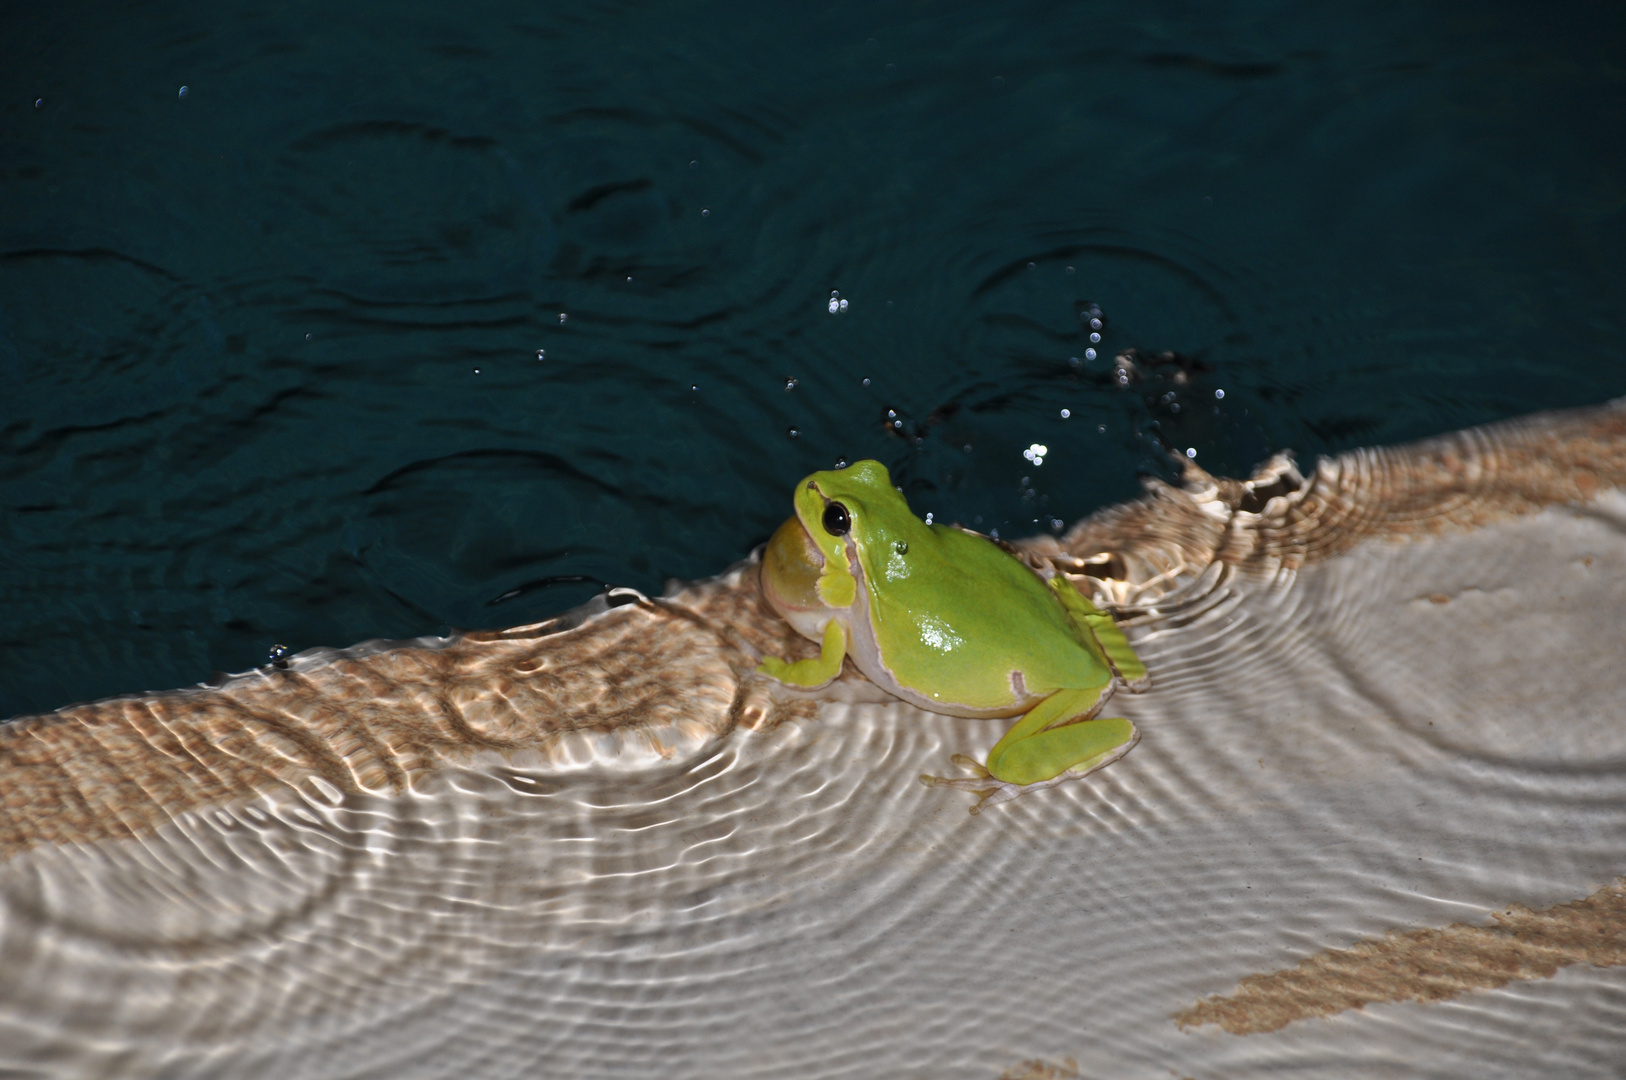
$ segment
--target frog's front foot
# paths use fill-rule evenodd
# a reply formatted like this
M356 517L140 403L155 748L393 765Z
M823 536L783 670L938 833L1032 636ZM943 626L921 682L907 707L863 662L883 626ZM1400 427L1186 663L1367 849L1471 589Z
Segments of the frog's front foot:
M993 776L984 765L964 755L954 754L950 762L974 774L968 777L948 778L922 774L919 780L928 787L945 787L972 792L980 798L970 809L971 815L979 814L985 807L1007 802L1025 794L1054 786L1068 780L1081 778L1118 761L1139 742L1139 730L1133 730L1130 738L1122 744L1068 769L1053 778L1028 784L1020 784L1003 781Z

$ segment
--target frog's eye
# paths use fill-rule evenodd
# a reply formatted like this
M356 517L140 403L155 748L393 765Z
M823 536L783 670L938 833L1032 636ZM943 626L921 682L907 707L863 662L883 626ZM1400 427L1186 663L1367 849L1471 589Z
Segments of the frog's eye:
M828 503L823 514L822 523L825 530L833 536L839 536L844 535L850 531L851 525L849 514L844 505L838 502L833 501Z

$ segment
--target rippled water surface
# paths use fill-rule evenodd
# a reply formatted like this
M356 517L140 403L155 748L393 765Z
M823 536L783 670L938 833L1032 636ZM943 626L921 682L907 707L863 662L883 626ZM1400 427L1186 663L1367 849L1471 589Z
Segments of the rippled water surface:
M836 5L788 11L761 5L79 5L9 6L0 69L0 624L0 715L36 711L116 692L174 686L260 663L268 650L526 621L583 601L602 581L644 588L714 572L747 552L786 512L794 478L841 455L886 460L921 511L1022 535L1134 493L1137 471L1163 469L1157 438L1233 475L1284 446L1306 453L1399 439L1624 392L1621 82L1618 9L1380 5ZM1182 356L1121 392L1109 358L1129 347ZM1088 341L1090 304L1102 309L1101 343Z

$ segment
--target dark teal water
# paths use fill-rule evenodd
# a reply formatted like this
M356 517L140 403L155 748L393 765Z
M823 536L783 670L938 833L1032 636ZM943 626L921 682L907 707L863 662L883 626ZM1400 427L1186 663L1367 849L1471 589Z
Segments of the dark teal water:
M603 581L646 589L720 570L772 531L799 476L843 457L880 457L922 510L1013 536L1135 494L1139 474L1167 471L1161 445L1233 474L1281 447L1308 455L1626 394L1626 72L1619 5L1322 4L367 5L194 3L6 5L0 33L0 717L124 691L175 686L264 662L267 650L527 622L585 600ZM1128 348L1178 354L1121 388L1110 357Z

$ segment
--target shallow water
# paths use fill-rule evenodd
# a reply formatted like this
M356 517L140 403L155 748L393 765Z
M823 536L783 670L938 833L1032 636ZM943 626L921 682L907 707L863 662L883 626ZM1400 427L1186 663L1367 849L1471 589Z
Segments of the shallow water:
M1519 975L1497 951L1442 947L1415 963L1414 988L1466 967L1500 977L1428 1005L1388 998L1237 1032L1185 1019L1198 1000L1329 949L1576 900L1620 874L1626 827L1626 732L1617 719L1626 673L1604 664L1578 682L1564 662L1604 654L1626 598L1626 499L1617 489L1590 502L1438 533L1439 515L1388 516L1388 536L1298 568L1220 567L1149 605L1129 630L1155 678L1150 691L1111 703L1142 728L1141 745L1111 768L969 816L967 794L921 787L917 773L946 769L950 753L985 754L1003 724L928 715L845 683L813 714L679 748L663 764L637 739L587 733L444 761L406 789L339 790L319 762L307 777L208 805L145 783L169 817L129 838L35 844L0 863L0 1061L38 1075L77 1076L703 1076L1249 1076L1271 1068L1311 1076L1611 1076L1626 1007L1626 952L1591 933L1554 972ZM413 695L364 693L367 682L409 687L406 643L374 657L370 680L337 656L316 655L176 700L204 737L220 737L221 701L279 732L298 711L346 713L333 747L379 738ZM118 748L116 712L57 720L84 749L59 761L88 775L108 755L133 779L163 756ZM644 638L675 633L662 610L628 606L539 639L530 658L592 655L595 626L645 625ZM672 599L703 614L706 589L750 587L737 575ZM1378 963L1343 980L1357 988L1381 984L1389 966ZM30 805L16 812L37 826L53 819ZM220 739L245 761L244 739Z
M81 4L7 9L0 40L0 503L7 557L0 566L0 716L196 680L261 663L269 650L526 622L583 601L604 581L646 589L714 572L746 553L786 513L790 483L841 455L885 460L921 512L1025 535L1134 493L1137 472L1164 470L1159 440L1231 475L1285 446L1306 455L1626 393L1622 317L1622 87L1610 64L1622 17L1615 7L1250 6L838 5L793 14L753 5L380 7L168 5L162 11ZM1146 379L1122 391L1108 360L1126 347L1187 357ZM1089 304L1102 309L1101 343L1087 341Z

